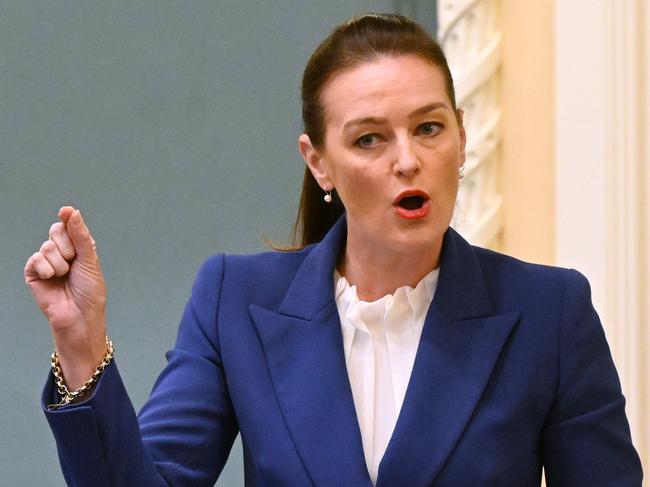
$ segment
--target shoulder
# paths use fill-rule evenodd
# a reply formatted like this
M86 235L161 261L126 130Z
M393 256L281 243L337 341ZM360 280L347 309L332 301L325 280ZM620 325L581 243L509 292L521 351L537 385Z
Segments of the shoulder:
M499 307L505 307L528 301L533 305L544 306L548 309L556 308L590 298L590 288L587 278L581 273L575 269L532 263L504 254L480 247L472 246L482 270L486 285L493 301Z
M580 278L584 279L584 276L577 271L573 269L557 266L533 263L522 260L512 256L481 247L476 246L472 246L483 271L490 275L502 275L511 278L521 278L528 279L532 278L543 281L552 281L567 279Z
M227 272L229 278L249 278L253 275L258 277L280 271L286 273L297 269L313 246L308 246L301 250L289 251L270 251L251 254L238 254L216 253L211 255L204 260L197 273L197 280L207 279L212 280L216 277L222 277Z
M281 297L288 288L306 256L311 252L313 244L300 250L292 251L271 251L252 254L232 254L220 253L214 254L205 259L198 271L194 285L194 290L202 290L201 295L221 295L225 292L230 300L253 302L273 302Z

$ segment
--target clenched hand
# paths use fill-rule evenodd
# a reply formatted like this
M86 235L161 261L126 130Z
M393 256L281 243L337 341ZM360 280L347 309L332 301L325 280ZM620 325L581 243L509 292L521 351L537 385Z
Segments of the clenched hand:
M106 333L105 318L106 288L94 240L79 211L68 205L59 210L59 221L50 226L49 237L27 261L24 271L25 281L30 288L36 302L49 322L66 384L72 391L88 379L101 359L106 349L105 337Z

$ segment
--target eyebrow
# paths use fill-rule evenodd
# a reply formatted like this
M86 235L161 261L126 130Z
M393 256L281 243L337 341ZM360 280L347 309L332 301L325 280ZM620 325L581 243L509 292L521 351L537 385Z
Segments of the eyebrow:
M374 124L375 125L384 125L388 123L387 119L382 117L364 117L350 120L344 124L343 131L346 131L350 127L354 125ZM441 108L446 108L446 104L442 102L434 102L426 105L415 110L408 115L408 118L412 118Z

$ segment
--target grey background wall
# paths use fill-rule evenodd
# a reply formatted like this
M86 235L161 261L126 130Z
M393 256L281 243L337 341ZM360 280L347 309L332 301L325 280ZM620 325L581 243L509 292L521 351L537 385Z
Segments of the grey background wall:
M165 362L164 354L173 344L179 319L200 263L214 252L255 252L265 249L262 236L286 244L297 208L303 165L295 145L300 131L299 80L309 54L336 24L363 11L397 11L415 17L433 31L435 24L435 1L337 0L250 2L233 0L193 1L106 0L102 1L1 0L0 9L0 382L3 410L0 420L0 486L64 485L54 444L38 400L48 369L52 345L48 325L33 302L22 276L24 263L45 239L59 207L68 203L81 208L96 238L109 290L108 331L117 348L116 358L136 411L142 405ZM241 446L238 439L218 485L243 485Z

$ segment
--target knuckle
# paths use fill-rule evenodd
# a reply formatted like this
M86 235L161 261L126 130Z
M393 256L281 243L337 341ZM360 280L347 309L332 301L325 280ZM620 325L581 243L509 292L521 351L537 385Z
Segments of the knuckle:
M67 274L68 273L70 268L67 262L63 261L62 263L55 268L55 274L58 276L63 276Z
M25 271L33 269L38 253L38 251L30 256L26 262L25 267Z
M54 268L50 265L48 261L44 259L39 259L34 268L39 277L44 278L48 278L54 275Z
M55 272L53 268L51 267L49 267L38 274L45 279L49 279L55 276Z
M65 245L63 249L61 249L61 254L66 260L70 260L76 256L75 252L73 248L65 247Z
M63 255L63 256L66 261L72 261L76 256L76 251L73 249L69 249L68 251L67 249Z
M53 250L53 246L55 246L55 243L51 240L47 240L41 245L40 250L40 252L43 253L51 252Z

